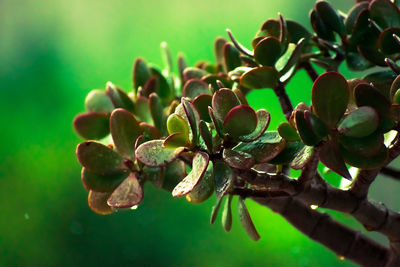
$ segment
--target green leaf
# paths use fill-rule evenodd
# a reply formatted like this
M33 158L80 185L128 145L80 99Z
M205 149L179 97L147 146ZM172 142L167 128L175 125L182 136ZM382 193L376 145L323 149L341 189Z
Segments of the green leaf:
M105 175L110 174L119 173L125 168L123 164L123 159L120 154L115 151L107 146L97 142L93 141L87 141L79 144L76 151L77 157L81 165L90 171L97 174Z
M144 87L144 86L151 76L150 71L147 65L143 59L139 58L135 60L133 71L133 84L135 95L136 97L139 86L140 87Z
M103 215L107 215L113 213L114 211L111 207L107 205L107 200L109 197L111 193L109 192L96 192L91 190L90 192L89 190L88 200L88 204L91 210L98 214Z
M395 95L400 88L400 75L398 75L394 80L391 85L390 90L389 96L391 101L392 101L394 104L394 99ZM399 104L397 103L395 103L395 104Z
M400 28L390 28L386 29L380 33L378 41L378 45L383 54L389 55L393 54L398 53L400 52L400 44L394 39L393 34L400 35Z
M400 27L400 13L399 9L395 4L390 1L386 0L375 0L370 3L369 7L370 15L371 19L375 21L381 28L396 27Z
M109 121L110 113L92 112L81 114L75 117L73 124L76 131L79 135L85 139L100 139L106 137L110 132Z
M283 122L279 125L278 130L279 135L288 141L296 141L300 140L300 136L298 135L296 131L290 124L286 122Z
M162 41L160 45L162 58L165 69L168 75L168 77L170 77L173 70L172 58L170 50L167 43Z
M164 147L168 148L172 148L185 147L189 145L189 141L188 136L183 133L174 133L166 138L163 143Z
M369 157L362 156L349 151L342 146L340 147L340 151L342 154L344 159L349 165L362 169L373 169L382 167L386 162L389 154L387 148L383 145L378 153L372 156L367 156Z
M257 139L262 135L264 134L268 127L270 122L270 116L269 112L264 109L261 109L256 112L257 120L257 125L254 131L251 133L247 135L241 136L239 138L240 141L245 142L251 142Z
M250 70L244 73L240 79L240 85L246 88L251 89L273 88L276 87L279 80L279 75L277 71L273 68L268 66L263 66L265 67L257 67Z
M234 70L237 67L241 66L242 64L240 57L240 53L239 52L234 46L229 43L225 43L223 50L224 56L224 61L227 72L228 71Z
M129 171L123 171L116 173L106 175L96 174L87 170L86 168L82 168L81 177L84 187L88 190L92 190L98 192L110 192L114 191L115 187L116 189L120 183L129 175Z
M281 28L279 20L273 19L267 19L269 20L265 21L261 27L261 34L258 36L272 36L278 38L280 37L281 32Z
M195 186L191 192L186 195L186 199L190 202L195 204L203 202L209 198L212 194L214 191L214 181L213 164L210 160L207 168L204 174L197 185Z
M393 73L394 72L390 70L386 70L384 71L380 71L371 73L367 75L363 78L362 79L365 83L370 84L379 92L386 98L389 100L390 98L390 92L391 86L397 75ZM387 67L386 63L384 67Z
M225 118L229 112L229 111L235 107L240 105L240 101L232 90L224 88L221 89L215 92L212 98L212 107L214 111L216 116L219 120L224 121Z
M154 122L150 113L149 104L149 99L143 96L138 96L135 101L135 111L134 113L141 122L150 123Z
M285 164L289 163L295 159L299 152L303 149L304 145L302 142L288 142L283 150L275 157L271 160L270 159L269 163L277 165L280 164Z
M211 122L211 119L209 115L208 108L210 106L212 106L212 96L207 94L201 94L203 95L198 95L192 102L193 105L196 109L199 114L200 118L201 119L207 122Z
M214 224L220 208L221 202L222 204L222 199L223 199L222 197L220 198L217 197L216 202L212 208L212 210L210 218L210 224Z
M372 107L378 112L380 116L387 116L389 112L390 104L390 102L377 90L372 86L368 84L364 83L361 83L354 88L354 95L357 106L361 107L362 106L368 106Z
M214 165L214 169L215 189L217 197L217 198L221 198L228 193L228 191L232 188L233 184L234 173L233 173L232 169L223 162L221 161L216 161Z
M182 181L187 174L186 171L186 166L184 162L180 160L176 160L166 166L163 175L162 188L170 192L175 188L177 184Z
M249 169L255 165L255 161L252 155L248 153L242 151L238 151L226 148L223 151L223 159L230 167L244 170L248 170Z
M247 135L253 132L257 125L257 117L256 113L250 106L246 105L240 105L231 109L226 116L223 123L223 127L224 131L232 136L232 137L237 138L241 136Z
M396 92L393 97L393 104L399 105L400 103L400 87Z
M106 91L100 90L92 90L87 96L85 100L85 107L88 112L98 112L111 113L114 108L112 103L110 99L105 92Z
M165 148L163 144L165 142L162 140L154 140L141 144L136 150L136 157L139 161L148 166L153 167L160 167L165 166L176 159L184 149L184 147L172 148Z
M192 100L196 98L198 96L204 94L210 94L210 92L209 87L207 83L199 79L191 79L186 82L184 86L182 96L190 98Z
M381 149L384 143L384 138L383 134L377 131L365 137L356 137L340 136L338 140L341 146L342 146L347 150L353 153L366 157L372 156L377 154Z
M185 68L183 72L185 82L191 79L200 79L209 73L206 72L206 71L199 68L193 67L187 67L189 68Z
M367 69L373 66L373 64L369 61L366 60L363 56L358 53L352 52L348 52L346 56L346 63L350 70L355 71L362 71Z
M269 161L280 153L285 147L286 141L279 136L278 132L274 131L266 131L261 137L256 140L252 142L246 143L240 143L231 150L238 152L244 152L251 155L255 159L256 163L264 163Z
M361 12L362 11L368 9L368 2L360 2L353 6L348 13L348 14L345 20L345 24L346 30L348 34L351 34L356 23L358 17Z
M318 13L318 14L324 23L326 25L331 29L339 34L339 35L344 36L346 35L346 32L344 23L342 19L335 9L328 2L324 1L319 1L315 3L315 8Z
M164 105L167 105L174 97L174 93L168 82L158 69L152 67L151 66L150 71L152 75L153 76L157 77L157 90L156 92L163 102Z
M207 124L202 119L199 124L199 132L207 148L209 153L212 153L213 151L213 141L212 134Z
M349 114L339 123L338 127L338 131L342 134L352 137L362 137L367 136L373 133L377 129L379 122L379 116L375 109L368 106L363 106L353 111Z
M219 37L218 39L217 37L214 43L214 50L216 61L220 69L220 71L224 71L223 66L225 66L224 63L224 45L228 42L223 38Z
M122 108L127 110L131 112L134 112L134 105L132 101L129 97L124 91L119 88L118 88L110 82L108 82L106 86L106 93L109 97L114 106L114 108Z
M308 124L310 128L316 136L322 138L328 135L329 131L328 127L316 116L311 112L309 110L305 110L304 113L304 118Z
M313 109L318 117L323 121L330 127L335 127L337 123L342 117L346 110L349 99L349 90L347 82L345 78L337 72L331 71L320 75L314 83L312 90L312 99Z
M224 138L224 135L222 127L222 122L215 117L213 109L210 107L208 107L209 113L211 119L215 129L220 138Z
M264 66L274 66L275 62L279 59L280 56L282 51L281 48L281 44L279 40L275 37L270 36L265 38L259 42L258 43L255 48L254 53L254 57L257 62Z
M181 197L186 195L191 192L195 187L200 182L204 175L206 171L209 164L209 155L203 152L197 152L193 159L191 172L176 186L172 192L173 197Z
M199 119L194 107L193 106L188 100L182 97L181 102L183 108L189 123L190 129L191 127L192 137L192 143L197 144L198 140L198 123Z
M281 76L285 74L290 71L291 68L297 64L299 60L302 53L303 48L306 42L307 41L303 38L299 40L299 41L295 47L290 45L288 50L278 61L276 65L277 69L278 69ZM281 61L281 59L287 59L282 62L286 63L280 67L279 64ZM294 47L292 49L291 49L289 48Z
M150 113L153 119L154 125L163 135L167 133L166 128L164 111L161 99L157 94L153 93L151 93L149 99L149 105Z
M174 113L170 115L167 120L167 125L168 133L171 134L178 133L182 133L186 136L189 137L189 127L184 118L181 116L175 113Z
M110 120L110 125L111 135L113 139L114 144L118 152L123 156L127 158L134 159L135 151L135 144L136 140L143 132L139 124L132 114L126 110L122 109L115 109L111 115Z
M311 24L312 27L319 37L327 41L335 42L335 37L333 32L323 21L316 10L312 10L310 14L310 18Z
M137 205L142 201L144 193L142 188L135 174L133 173L125 179L115 190L108 199L107 204L112 207L116 209L120 209L129 208L133 207Z
M260 238L260 236L257 231L251 218L246 206L245 207L244 198L240 197L238 203L238 213L240 221L243 227L246 231L250 238L254 240L254 241L258 241Z
M161 134L158 129L151 125L143 122L142 123L141 121L140 126L143 132L143 136L147 139L149 140L158 139L161 137Z
M295 113L295 119L297 130L301 138L301 139L304 143L305 144L309 146L313 146L317 144L321 141L321 138L316 135L312 129L310 125L306 120L304 114L305 111L297 110Z
M332 140L328 142L327 142L322 146L320 150L319 157L320 161L327 167L333 171L337 173L343 177L349 180L353 180L346 166L338 145L336 141L337 140Z
M291 161L290 166L292 168L296 170L300 170L304 168L307 163L312 157L314 154L314 147L312 146L304 146L299 152L293 160Z
M225 86L223 87L231 88L233 83L229 78L227 74L223 73L219 73L217 74L209 74L203 77L202 80L208 84L212 89L210 90L216 90L221 87L218 85L222 83ZM216 82L219 81L219 83Z
M225 202L222 217L222 223L223 227L226 232L230 232L230 231L232 227L232 215L231 204L233 196L231 195L229 195Z

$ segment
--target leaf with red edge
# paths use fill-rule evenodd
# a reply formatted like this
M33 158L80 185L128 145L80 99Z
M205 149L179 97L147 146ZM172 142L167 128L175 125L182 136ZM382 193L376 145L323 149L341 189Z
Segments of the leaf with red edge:
M209 161L209 163L205 172L199 182L193 189L190 193L186 194L186 199L190 202L196 204L203 202L206 200L213 194L215 185L214 184L214 180L213 165L212 161Z
M287 122L283 122L279 125L278 130L278 131L281 137L282 137L288 141L296 141L300 140L300 137L294 128Z
M314 154L314 147L312 146L304 146L301 151L297 154L295 158L291 161L290 166L292 169L299 170L303 169L308 162L312 157Z
M139 58L135 61L133 69L133 85L135 94L136 96L139 87L144 87L144 86L151 76L150 71L147 65L143 59Z
M142 123L141 121L140 126L143 131L143 136L149 140L157 139L161 137L161 134L158 129L151 125L143 122Z
M216 61L219 67L221 68L220 71L223 71L222 67L224 64L224 50L223 52L224 46L227 42L224 38L219 37L219 38L216 39L214 43L214 50Z
M88 113L81 114L75 117L73 124L76 131L79 135L85 139L96 139L96 140L106 137L110 132L109 121L110 115L109 113L97 112L90 112Z
M343 158L339 149L339 147L336 140L331 140L330 142L326 142L321 148L319 154L319 158L322 163L330 169L345 178L351 181L353 179L352 178L347 168Z
M100 143L93 141L87 141L79 144L76 150L77 157L81 165L86 168L93 173L105 175L110 174L116 173L120 172L125 169L124 164L123 166L124 160L120 154L115 151L111 148Z
M339 34L339 35L344 36L346 35L346 31L345 26L343 20L338 13L331 5L331 4L325 1L319 1L315 3L315 8L324 23L325 24L330 28Z
M107 215L113 213L114 211L111 207L107 205L107 200L111 194L111 192L95 192L91 190L88 195L88 204L91 210L98 214L103 215Z
M304 118L315 135L321 138L322 138L328 135L329 131L328 127L315 115L310 111L309 110L305 110L304 113Z
M253 132L247 135L239 136L239 140L243 142L251 142L257 139L262 135L264 134L268 127L270 122L270 116L269 112L264 109L261 109L256 112L257 120L257 125Z
M273 68L268 66L263 66L265 67L257 67L250 70L246 72L241 76L240 81L240 85L246 88L251 89L274 88L278 83L279 81L279 75L277 71Z
M246 231L250 238L254 240L254 241L258 241L260 238L260 236L257 231L251 218L246 206L244 202L244 198L240 197L238 203L238 213L240 221L243 227Z
M213 124L216 131L219 136L219 137L224 138L224 134L222 126L222 122L216 118L214 110L210 107L208 107L209 113L211 119Z
M380 33L378 41L378 45L383 54L389 55L393 54L398 53L400 52L400 44L394 39L393 34L400 35L400 28L388 28L386 29Z
M256 45L254 52L254 57L257 62L264 66L274 66L274 65L279 58L281 54L282 50L280 40L275 37L270 36L263 39Z
M154 125L163 135L165 135L167 131L166 132L165 116L163 107L161 99L157 94L153 93L149 95L149 108L151 115L153 119Z
M384 144L379 151L379 152L372 156L367 156L369 157L359 155L352 152L348 150L341 146L340 151L343 156L343 158L345 162L354 167L364 169L373 169L382 167L387 161L388 155L389 155L388 150Z
M203 94L204 95L199 95L195 98L194 99L192 103L193 105L196 109L199 114L200 118L201 119L207 122L211 122L211 119L209 115L208 108L209 107L212 105L212 96Z
M354 88L354 95L357 106L361 107L362 106L369 106L375 108L377 112L378 112L380 116L387 116L389 112L390 104L390 103L383 94L382 94L376 89L372 86L368 84L365 83L361 83Z
M85 107L88 112L100 112L111 113L114 108L114 107L110 99L106 93L102 90L92 90L87 96L85 100Z
M150 113L149 104L149 99L143 96L138 96L135 101L135 111L134 113L138 118L141 122L150 123L154 122L153 121Z
M185 83L182 94L182 96L187 97L193 100L194 99L198 96L204 94L210 94L210 92L209 87L207 83L199 79L191 79Z
M191 172L176 186L172 192L173 197L181 197L186 195L192 191L196 185L200 182L204 175L206 171L209 164L209 158L208 154L201 152L197 152L193 159Z
M110 82L108 82L106 86L106 93L110 98L115 108L123 108L131 112L134 112L134 104L127 94L127 93L120 89Z
M304 114L305 111L297 110L295 113L295 119L297 130L299 134L301 139L304 143L305 144L309 146L313 146L320 142L321 138L316 135L312 129L310 125L306 120Z
M170 115L167 120L167 125L168 133L170 134L179 133L183 133L184 135L189 136L189 127L184 118L181 116L175 113L174 113Z
M167 191L170 192L175 188L178 183L182 181L187 174L186 170L186 166L184 162L180 160L176 160L166 166L163 173L162 182L162 188Z
M335 127L337 123L342 117L346 110L349 99L349 90L348 85L346 79L342 75L337 72L331 71L320 75L314 83L312 90L312 99L313 109L318 117L323 121L330 127Z
M253 132L257 125L257 117L256 113L250 106L246 105L240 105L231 109L226 116L223 123L223 127L224 131L232 136L232 137L237 138L241 136L247 135Z
M352 137L364 137L369 135L373 133L377 128L379 124L379 116L375 109L371 107L367 106L363 106L348 114L338 125L338 130L341 134Z
M223 159L230 167L238 169L247 170L254 166L255 165L255 161L252 155L248 153L241 151L237 151L226 148L223 151Z
M225 118L229 112L229 111L235 107L240 105L240 101L232 90L224 88L223 88L214 93L214 94L212 98L212 107L216 116L218 120L224 121Z
M122 154L126 158L134 159L135 152L135 148L134 148L137 137L141 135L143 131L141 129L139 124L132 114L126 110L122 109L115 109L112 113L110 119L110 125L111 135L113 139L114 144L118 152Z
M384 29L390 27L400 27L400 12L399 8L395 4L390 1L386 0L375 0L370 2L369 8L370 14L371 19L377 23L380 27Z
M136 149L136 157L139 161L148 166L153 167L161 167L165 166L176 159L184 149L184 147L172 148L167 148L163 146L164 140L153 140L142 144Z
M340 136L338 140L341 146L347 150L355 154L366 157L372 156L377 154L381 149L384 144L384 138L383 134L377 131L367 136L358 138L359 137L349 137L344 135Z
M131 172L131 175L126 178L114 191L108 199L107 202L108 205L116 209L130 208L137 205L142 201L144 193L142 187L139 182L135 174Z
M241 66L242 64L240 57L240 53L239 52L234 46L229 43L225 43L224 48L223 46L224 61L227 72L228 71L234 70L237 67Z
M86 190L92 190L98 192L111 192L129 175L129 171L123 171L111 174L106 175L96 174L92 172L91 172L85 168L82 168L81 177L82 182Z
M189 145L189 141L188 136L183 133L174 133L166 138L163 143L164 147L168 148L172 148L185 147Z
M199 132L209 152L212 153L213 151L213 140L212 133L207 124L202 119L199 124Z
M217 161L214 165L214 170L215 188L216 194L218 198L222 198L225 194L226 195L233 185L234 179L234 174L231 168L221 161Z
M198 140L198 134L199 136L198 129L199 116L193 105L186 99L182 97L181 102L183 108L189 123L189 125L191 129L192 137L191 141L193 144L197 144Z

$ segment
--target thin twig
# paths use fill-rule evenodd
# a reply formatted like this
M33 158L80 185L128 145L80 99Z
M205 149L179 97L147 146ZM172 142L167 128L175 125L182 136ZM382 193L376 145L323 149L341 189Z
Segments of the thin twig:
M289 120L291 115L293 111L293 106L289 97L287 93L286 92L284 85L282 82L279 82L277 86L273 88L275 94L278 98L279 102L281 106L282 111L284 114L287 120Z

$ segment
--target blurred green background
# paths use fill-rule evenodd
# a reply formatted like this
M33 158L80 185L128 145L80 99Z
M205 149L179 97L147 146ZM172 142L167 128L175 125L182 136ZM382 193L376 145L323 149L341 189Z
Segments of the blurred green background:
M80 182L80 167L75 157L75 147L81 141L72 130L73 117L84 110L83 99L90 89L104 87L108 80L129 91L132 87L131 72L134 58L141 57L157 65L161 64L159 43L166 40L174 55L183 50L190 65L200 60L213 61L213 42L216 36L226 36L225 29L229 27L240 41L248 46L262 22L280 12L287 18L299 20L309 27L308 12L314 1L273 0L226 0L180 1L142 0L122 1L73 0L67 1L42 0L0 1L0 106L2 110L0 154L0 266L228 266L355 266L347 261L340 261L336 255L305 237L281 218L266 209L248 201L250 211L262 238L258 243L251 241L235 219L232 232L228 234L223 231L219 220L214 226L209 226L209 214L214 198L200 205L189 204L183 199L173 199L168 193L146 186L146 198L136 211L121 212L105 217L94 214L87 206L87 194ZM304 72L299 72L287 90L294 102L309 101L311 82ZM266 108L273 114L280 111L278 102L270 91L253 92L248 99L257 108ZM374 196L392 204L396 191L388 179L382 178L373 189ZM353 2L346 0L330 1L346 13ZM359 225L350 218L335 214L337 218L361 229ZM277 116L272 120L271 130L277 125L282 117Z

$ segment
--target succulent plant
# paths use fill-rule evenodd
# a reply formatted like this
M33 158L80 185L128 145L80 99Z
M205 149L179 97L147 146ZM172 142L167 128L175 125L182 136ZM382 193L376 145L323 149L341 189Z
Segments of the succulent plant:
M309 14L313 33L297 22L285 19L280 13L278 19L268 19L256 33L250 50L238 42L228 29L229 40L217 38L214 45L215 63L201 62L189 67L181 55L177 60L177 72L173 73L172 57L165 43L161 45L165 65L162 70L139 59L135 61L133 71L133 89L129 93L108 82L105 90L92 90L85 100L86 112L77 116L74 121L75 130L85 141L78 145L76 153L83 168L81 176L84 187L89 191L89 206L95 213L108 214L120 209L135 208L144 198L143 184L150 182L155 186L171 192L173 197L185 197L191 203L201 203L215 193L217 201L212 210L211 223L214 223L224 198L222 217L224 230L230 231L232 224L231 202L238 195L238 213L241 224L252 239L257 241L260 237L251 219L245 203L245 198L251 198L279 213L306 235L326 246L334 252L362 265L375 266L398 266L400 259L400 227L399 214L367 199L369 186L380 172L388 174L388 164L400 154L399 126L400 114L400 67L396 62L400 57L400 10L398 0L358 1L347 14L338 11L325 1L318 1ZM369 230L378 231L389 238L391 246L386 248L338 223L327 215L310 208L310 204L351 214ZM253 110L245 97L251 90L273 90L287 120L281 123L277 129L268 129L271 116L267 109ZM312 80L311 106L299 102L294 108L285 87L301 68L305 70ZM319 162L338 175L351 181L351 188L347 190L330 186L318 170ZM352 72L367 71L369 75L348 80L337 71L344 61ZM299 177L290 177L290 169L301 170ZM313 66L317 66L324 71L319 75ZM357 169L358 173L350 172L349 168ZM368 252L360 253L365 248Z

